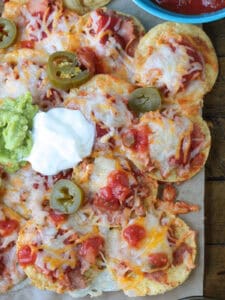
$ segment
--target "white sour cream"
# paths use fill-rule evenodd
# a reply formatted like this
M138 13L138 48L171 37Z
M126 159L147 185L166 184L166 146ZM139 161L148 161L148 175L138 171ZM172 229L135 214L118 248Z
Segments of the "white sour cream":
M91 153L95 137L95 125L88 121L80 111L76 110L72 110L65 108L54 108L46 112L38 112L34 118L32 135L33 139L33 146L30 155L26 160L30 162L34 170L44 175L54 175L63 170L74 167L76 165Z

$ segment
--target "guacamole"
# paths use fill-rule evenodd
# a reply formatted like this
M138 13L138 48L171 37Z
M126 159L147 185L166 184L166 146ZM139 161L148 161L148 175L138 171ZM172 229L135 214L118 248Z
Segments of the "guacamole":
M32 129L33 119L38 110L37 106L32 104L32 97L29 92L22 96L21 96L16 99L4 99L4 101L0 107L0 165L2 165L6 171L13 172L19 169L25 163L22 159L26 158L29 154L33 145L31 131Z

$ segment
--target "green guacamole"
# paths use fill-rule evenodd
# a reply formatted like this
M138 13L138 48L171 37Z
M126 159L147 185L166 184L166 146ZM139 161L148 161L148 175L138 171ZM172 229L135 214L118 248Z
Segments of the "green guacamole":
M37 106L32 104L32 97L30 93L26 93L25 95L21 96L16 99L5 99L3 103L0 107L0 164L4 167L7 172L14 172L26 163L22 160L27 157L31 150L33 142L32 141L31 131L32 129L33 119L38 110Z

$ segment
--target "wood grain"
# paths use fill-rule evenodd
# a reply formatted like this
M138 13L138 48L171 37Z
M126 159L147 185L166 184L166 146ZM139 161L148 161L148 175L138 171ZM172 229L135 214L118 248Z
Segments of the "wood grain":
M204 108L203 112L204 116L206 119L216 117L225 117L225 57L221 57L220 59L219 57L219 72L217 80L211 92L207 94L204 98Z
M225 257L224 253L225 251L225 247L220 245L208 245L206 246L205 267L205 295L210 297L214 297L217 299L225 300Z
M225 299L225 19L219 21L210 23L204 25L204 29L211 39L215 47L219 60L219 67L220 69L216 84L211 92L204 98L204 104L203 115L210 127L212 138L212 148L206 166L205 208L205 235L206 239L205 274L204 294L210 297L214 297L221 300Z
M206 179L210 181L215 180L225 180L225 118L218 116L217 117L213 115L214 116L210 118L206 118L207 121L211 132L212 140L212 145L209 156L206 166Z
M225 19L223 19L216 22L215 22L204 24L203 28L210 37L216 50L218 56L225 56Z
M225 196L224 181L210 181L212 182L207 182L205 190L205 232L206 244L222 244L225 246L225 219L224 215L225 201ZM225 247L224 251L225 253ZM225 254L224 257L225 259Z

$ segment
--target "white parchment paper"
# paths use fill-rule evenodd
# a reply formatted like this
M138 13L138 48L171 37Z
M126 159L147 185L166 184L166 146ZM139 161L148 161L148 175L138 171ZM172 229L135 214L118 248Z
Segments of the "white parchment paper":
M183 217L182 217L192 228L198 232L198 254L196 262L196 268L184 284L177 288L163 295L158 296L140 297L134 299L139 300L149 299L156 300L177 300L185 297L197 295L203 295L204 260L204 183L205 179L203 170L200 173L190 180L178 186L179 194L178 199L192 202L199 205L201 209L196 213L191 213ZM73 298L68 295L58 295L52 292L42 291L30 286L27 286L20 290L3 295L0 296L0 300L72 300ZM155 25L164 22L160 19L152 16L139 8L130 0L112 0L110 7L135 16L142 22L146 29L149 29ZM126 300L130 299L121 292L112 292L110 293L106 293L95 299L102 300ZM80 298L86 300L90 300L90 297Z

